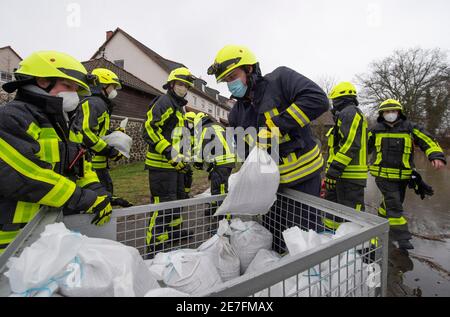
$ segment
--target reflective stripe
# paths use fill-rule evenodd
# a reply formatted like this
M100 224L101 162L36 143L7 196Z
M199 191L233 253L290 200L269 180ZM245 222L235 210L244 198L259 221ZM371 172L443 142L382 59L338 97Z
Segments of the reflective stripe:
M376 177L380 177L390 179L399 179L406 180L410 179L412 172L412 170L406 170L391 168L387 168L376 166L370 166L369 169L372 176Z
M168 232L166 230L165 232L157 236L155 245L157 245L164 242L165 240L166 242L169 238Z
M79 144L83 143L83 137L81 133L79 132L75 133L74 131L70 130L69 135L69 140L75 143Z
M84 161L83 168L84 166L84 176L81 178L77 180L76 184L81 187L83 188L89 185L90 184L100 182L96 172L93 170L93 166L92 162Z
M302 178L311 174L315 172L320 169L323 165L324 161L321 155L319 155L319 157L309 164L301 168L297 169L292 172L288 174L286 174L280 175L280 183L284 184L292 182Z
M347 156L340 152L339 152L335 155L334 160L346 166L352 161L352 158Z
M76 187L74 182L66 178L61 176L59 180L55 185L43 198L38 201L38 204L41 204L53 207L60 207L66 203L75 191Z
M28 202L18 201L14 212L13 224L24 224L30 222L38 212L40 208L40 205L36 203L32 203Z
M220 194L225 194L226 192L225 188L225 184L220 184Z
M85 136L95 145L90 148L96 152L99 152L104 149L107 145L107 143L103 140L98 137L91 129L89 122L90 117L90 113L89 102L85 101L82 105L83 118L82 125L82 129Z
M351 127L349 132L348 137L343 146L341 147L339 152L343 153L344 154L349 150L354 141L359 124L361 120L361 117L358 113L354 118L352 122Z
M183 223L183 219L181 216L178 218L173 220L169 223L169 227L175 227L179 226Z
M96 155L94 155L92 159L92 167L95 169L102 169L107 168L107 160L106 156Z
M20 230L16 230L18 231L0 231L0 245L7 245L11 243L16 237L19 234Z
M334 231L338 229L341 223L339 223L335 221L324 217L323 219L322 217L322 221L326 228L330 229Z
M31 179L47 183L52 185L56 185L60 180L61 176L54 171L42 168L26 158L14 148L7 143L4 139L0 138L0 157L3 161L21 174Z
M147 133L152 141L157 144L161 139L164 139L164 137L161 133L162 129L160 128L173 112L172 108L167 109L165 113L161 116L161 120L159 122L155 122L154 125L159 129L156 131L154 130L151 124L153 120L153 115L152 110L153 112L154 104L151 109L148 111L147 116L147 121L145 122L145 126Z
M32 121L29 127L26 132L35 140L37 140L39 137L41 130L39 126L38 126L33 122Z
M355 210L360 211L361 211L362 207L362 205L360 204L356 204L355 209Z
M149 225L147 230L146 241L147 245L150 245L151 243L152 235L153 237L152 231L155 225L156 219L157 218L159 213L158 211L154 211L150 220ZM159 203L159 198L158 196L154 196L154 202L155 204Z
M399 218L393 218L389 217L388 219L390 226L399 226L407 224L407 220L402 216Z
M165 139L164 139L157 143L155 150L159 153L163 153L171 144Z
M310 121L306 114L294 103L292 103L290 107L288 107L286 111L290 114L292 118L294 118L297 123L302 127L306 126Z
M280 173L287 173L308 163L320 155L320 151L318 145L316 145L313 149L306 153L302 155L295 161L291 163L285 164L280 165L279 167Z
M413 129L413 133L419 138L425 142L429 147L426 151L425 154L426 152L427 158L431 153L436 152L443 152L442 148L440 147L438 143L433 140L428 136L417 129Z

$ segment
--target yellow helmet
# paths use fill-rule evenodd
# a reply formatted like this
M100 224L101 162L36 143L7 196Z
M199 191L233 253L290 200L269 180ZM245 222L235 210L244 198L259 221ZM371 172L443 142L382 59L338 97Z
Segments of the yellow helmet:
M210 75L215 75L216 79L218 83L222 81L224 77L228 74L233 70L241 66L248 65L253 65L258 62L255 55L248 48L243 46L233 45L227 45L220 50L217 54L214 63L208 69L207 73Z
M194 85L194 80L196 79L187 68L183 67L179 67L181 68L174 69L169 75L166 84L163 85L164 90L169 88L169 83L173 81L180 81L186 83L191 87L195 86Z
M122 87L120 80L116 74L110 70L109 69L101 68L96 68L90 73L98 78L98 83L106 85L112 84L116 85L116 89L121 89Z
M67 54L55 51L40 51L33 53L19 63L19 67L15 72L16 78L20 78L21 75L46 78L61 78L70 80L78 84L79 88L78 92L82 95L90 95L90 89L87 83L87 72L85 68L78 60Z
M402 114L403 112L403 107L400 102L394 99L388 99L383 102L382 102L378 108L378 112L380 113L387 110L399 110Z
M342 82L338 84L330 91L329 98L333 100L334 99L344 96L357 96L357 92L355 87L352 83L348 82Z

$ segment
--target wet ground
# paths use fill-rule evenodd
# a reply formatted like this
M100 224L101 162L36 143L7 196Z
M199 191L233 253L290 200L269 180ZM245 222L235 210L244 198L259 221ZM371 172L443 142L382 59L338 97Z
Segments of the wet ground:
M410 231L415 235L412 241L415 249L406 254L393 247L390 248L389 262L390 266L388 295L393 296L450 296L450 164L445 169L438 171L434 170L429 162L421 153L417 153L416 162L417 168L426 182L433 187L435 194L422 200L409 189L404 203L405 215L409 222ZM366 203L370 212L375 212L381 198L373 179L370 179L366 191ZM446 160L450 163L450 154Z

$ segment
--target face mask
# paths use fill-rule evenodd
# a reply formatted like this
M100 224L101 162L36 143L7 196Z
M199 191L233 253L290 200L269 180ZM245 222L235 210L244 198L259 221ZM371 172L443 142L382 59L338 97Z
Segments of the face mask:
M227 82L228 88L232 95L236 97L240 98L244 97L247 90L247 86L242 83L241 79L237 79L231 82Z
M180 85L174 85L174 91L176 95L182 98L184 98L187 94L188 88L186 86Z
M391 123L396 121L398 117L398 114L396 113L384 113L383 116L386 121Z
M77 93L78 92L71 92L65 91L67 92L61 92L57 94L57 97L59 97L63 98L63 111L67 113L75 110L77 106L79 103L79 97Z
M112 100L112 99L116 98L117 94L118 94L116 89L112 90L108 95L108 99Z

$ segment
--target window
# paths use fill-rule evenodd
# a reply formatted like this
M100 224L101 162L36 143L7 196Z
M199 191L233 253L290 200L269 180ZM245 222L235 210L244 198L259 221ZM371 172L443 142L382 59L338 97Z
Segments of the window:
M197 103L197 97L195 96L193 96L193 104L196 105Z
M1 71L0 72L0 81L3 82L7 82L12 81L13 77L12 79L12 74L10 73L5 72Z
M124 60L122 59L120 60L116 60L115 59L114 64L119 67L124 68Z

